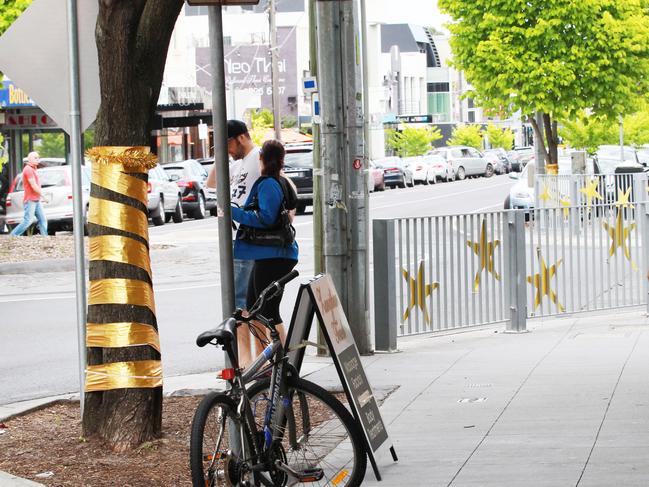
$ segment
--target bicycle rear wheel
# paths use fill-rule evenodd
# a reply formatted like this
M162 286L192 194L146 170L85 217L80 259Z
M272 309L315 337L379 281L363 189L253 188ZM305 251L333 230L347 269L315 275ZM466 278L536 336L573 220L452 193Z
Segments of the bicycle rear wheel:
M212 392L204 397L196 410L192 424L190 442L190 466L193 487L223 487L236 486L247 476L241 467L243 463L238 455L240 439L241 423L236 417L236 406L229 396L222 393Z
M318 480L309 479L292 484L285 475L279 486L294 485L353 487L360 485L365 475L367 461L361 431L348 410L331 394L317 385L298 377L288 377L288 389L291 398L293 421L284 421L280 446L275 445L280 451L274 452L273 457L285 462L294 471L305 473L322 474L322 478ZM262 429L268 406L271 404L269 391L270 379L263 379L248 387L248 393L256 422ZM296 444L291 444L289 430L295 424ZM274 478L282 478L282 474L278 473Z

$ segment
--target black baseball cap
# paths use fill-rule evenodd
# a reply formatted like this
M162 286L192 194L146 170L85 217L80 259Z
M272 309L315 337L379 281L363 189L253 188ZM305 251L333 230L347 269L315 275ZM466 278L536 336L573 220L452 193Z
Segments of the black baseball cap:
M227 120L227 135L228 139L234 138L240 135L248 133L248 129L246 125L243 121L235 119Z

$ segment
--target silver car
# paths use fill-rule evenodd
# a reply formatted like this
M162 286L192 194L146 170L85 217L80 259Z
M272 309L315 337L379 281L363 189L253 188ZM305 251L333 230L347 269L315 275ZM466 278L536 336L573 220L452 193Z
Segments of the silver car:
M149 171L148 190L148 202L147 207L149 211L149 215L154 225L159 226L171 220L175 223L181 223L184 218L182 206L181 191L179 187L175 182L171 181L170 176L160 165L158 165Z
M37 170L42 189L42 204L45 215L48 221L48 233L53 236L56 231L66 230L73 231L73 195L71 166L54 166L41 168ZM24 190L22 174L18 174L14 180L6 201L6 216L5 223L11 230L22 221L24 210L23 202ZM90 170L88 166L82 166L82 192L84 223L86 220L90 190Z
M455 178L462 180L469 176L478 176L491 177L494 173L494 168L493 164L486 160L480 152L474 148L466 146L452 146L435 149L431 154L442 156L453 170Z

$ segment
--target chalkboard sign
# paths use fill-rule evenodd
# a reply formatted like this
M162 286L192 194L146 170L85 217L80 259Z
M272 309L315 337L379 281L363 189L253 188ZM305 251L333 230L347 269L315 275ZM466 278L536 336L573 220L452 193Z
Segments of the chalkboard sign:
M366 441L366 449L377 479L382 480L373 454L388 442L389 438L376 401L361 362L359 353L334 285L329 275L320 275L307 284L301 286L293 314L287 338L290 362L299 370L304 356L304 345L308 340L313 319L316 314L323 334L347 396L349 405L355 418L360 422ZM398 461L394 448L390 445L390 451L394 460Z

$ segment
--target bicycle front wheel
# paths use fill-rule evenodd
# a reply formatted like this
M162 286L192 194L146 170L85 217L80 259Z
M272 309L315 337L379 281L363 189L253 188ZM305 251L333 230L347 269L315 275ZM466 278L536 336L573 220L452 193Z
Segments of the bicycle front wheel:
M317 385L298 377L288 377L288 387L291 406L288 410L280 430L281 441L275 443L271 453L275 459L285 464L291 469L304 475L303 479L296 481L276 471L274 477L278 486L295 485L350 487L359 486L364 478L367 462L361 430L347 409L331 394ZM263 379L248 387L248 394L258 428L263 429L268 408L271 404L270 388L270 379Z
M193 487L207 487L236 486L247 477L240 455L241 422L236 417L236 406L229 396L222 393L212 392L204 397L196 410L192 424L190 442L190 466Z

